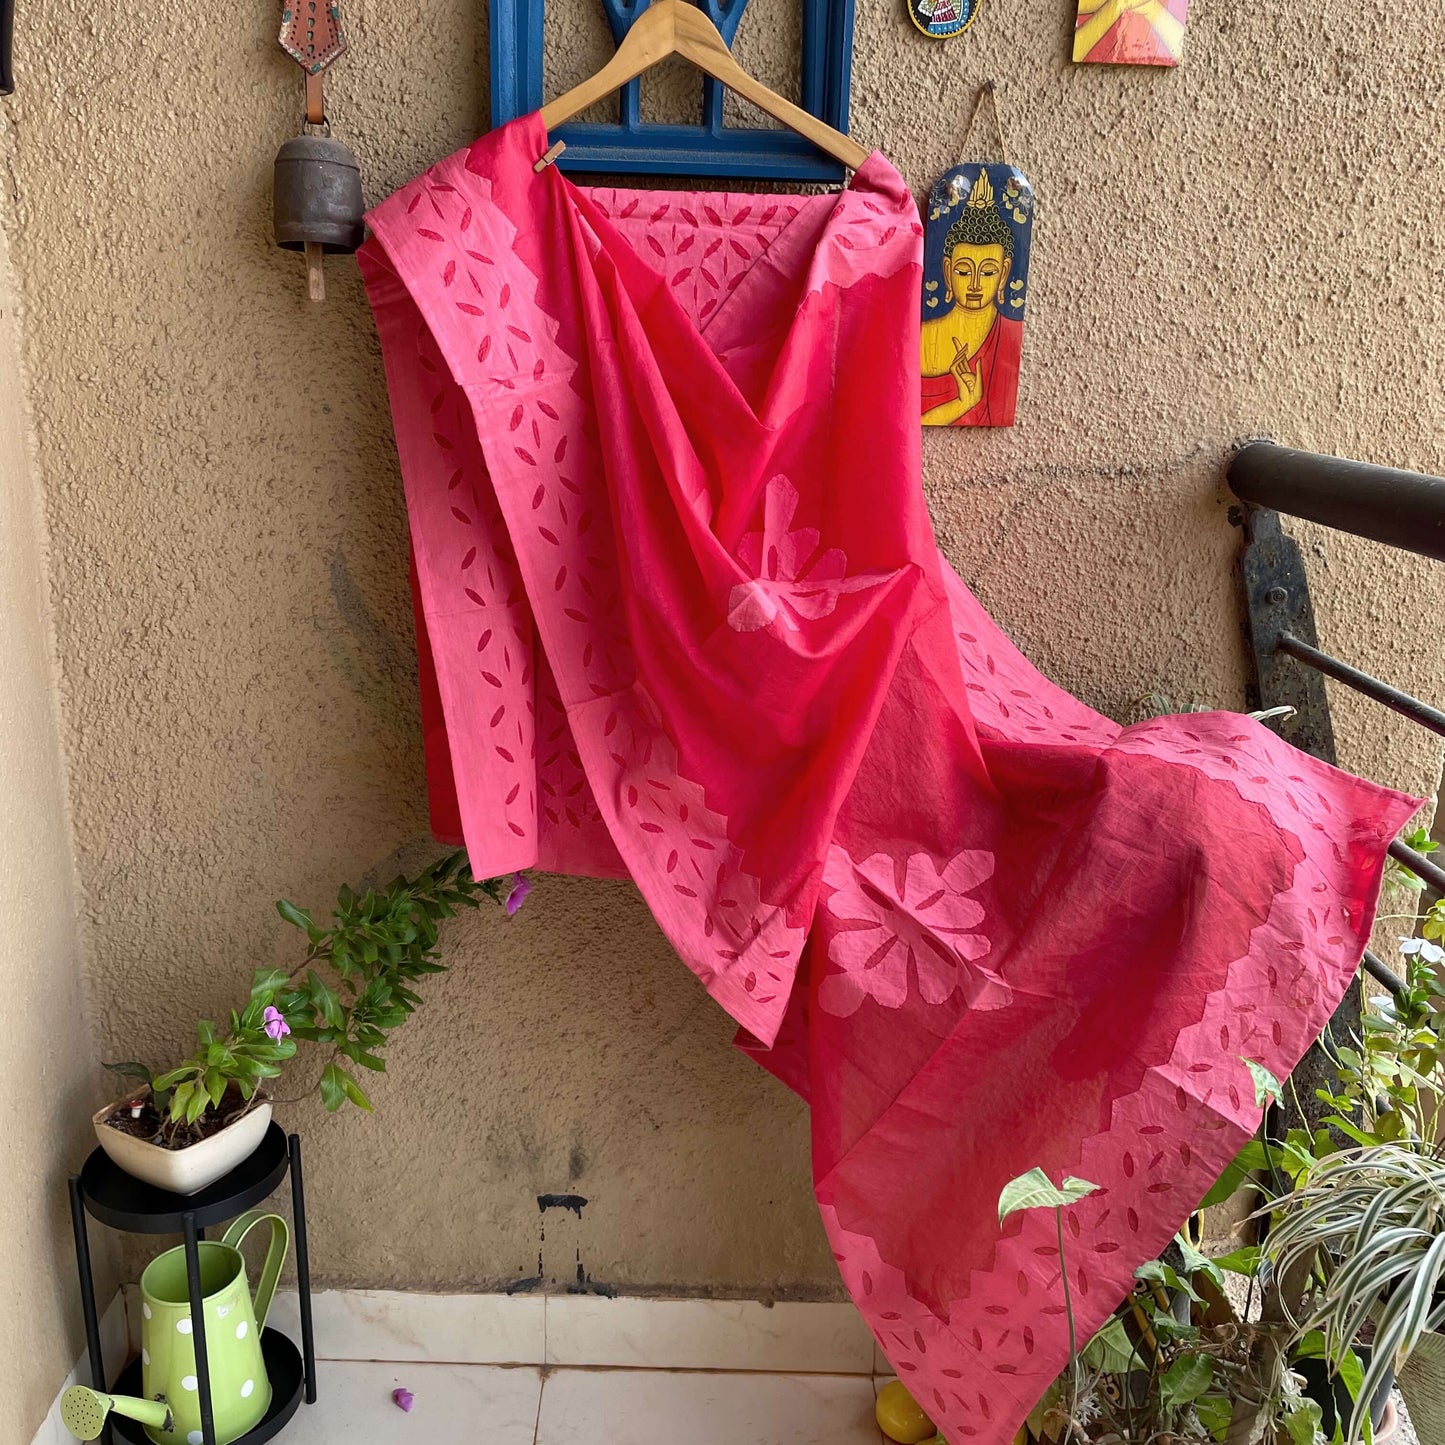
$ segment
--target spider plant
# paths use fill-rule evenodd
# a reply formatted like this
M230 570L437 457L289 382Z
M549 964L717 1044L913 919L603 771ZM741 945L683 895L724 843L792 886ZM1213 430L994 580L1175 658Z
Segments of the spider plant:
M1320 1331L1332 1370L1341 1371L1366 1320L1375 1320L1373 1347L1357 1389L1346 1439L1357 1442L1372 1399L1390 1371L1411 1352L1422 1336L1445 1322L1445 1159L1407 1144L1387 1143L1338 1153L1315 1168L1305 1185L1260 1211L1276 1221L1262 1248L1272 1264L1275 1288L1297 1297L1284 1302L1300 1332ZM1289 1281L1300 1281L1299 1289L1287 1289Z

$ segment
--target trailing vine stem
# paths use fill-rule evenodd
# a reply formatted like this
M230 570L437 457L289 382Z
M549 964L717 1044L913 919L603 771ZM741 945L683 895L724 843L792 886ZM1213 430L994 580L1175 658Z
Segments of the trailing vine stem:
M485 896L514 914L531 887L522 875L476 880L462 852L443 857L414 878L398 877L386 889L359 892L343 884L329 927L318 924L311 912L283 899L276 906L281 918L308 935L304 957L289 969L256 969L245 1007L231 1012L225 1032L206 1019L197 1024L197 1052L158 1076L138 1062L106 1066L147 1083L168 1140L200 1135L232 1091L240 1095L243 1112L254 1105L263 1082L281 1075L283 1065L296 1054L298 1041L329 1045L317 1084L325 1107L332 1112L349 1102L369 1112L372 1106L352 1070L385 1071L382 1048L422 1001L414 986L427 975L447 971L436 950L440 925L464 908L476 908Z

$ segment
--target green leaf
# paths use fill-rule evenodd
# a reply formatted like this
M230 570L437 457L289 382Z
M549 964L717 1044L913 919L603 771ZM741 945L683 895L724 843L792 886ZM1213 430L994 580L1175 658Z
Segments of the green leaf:
M373 1106L368 1097L351 1074L344 1070L340 1070L342 1086L348 1099L358 1107L369 1113L373 1111Z
M1122 1375L1138 1364L1138 1357L1134 1346L1121 1320L1114 1316L1094 1335L1081 1352L1081 1358L1090 1369L1106 1373Z
M1197 1399L1209 1388L1213 1381L1213 1362L1207 1355L1195 1354L1179 1357L1160 1378L1161 1396L1166 1404L1175 1406L1189 1403Z
M1197 1208L1202 1209L1224 1203L1240 1189L1251 1174L1266 1170L1270 1164L1263 1145L1258 1139L1253 1139L1244 1145L1203 1199Z
M206 1020L200 1020L197 1025L197 1034L199 1046L203 1050L208 1048L216 1042L217 1032L213 1022Z
M277 911L284 920L310 934L314 928L314 924L311 914L306 910L301 909L287 900L278 900L276 904Z
M1378 1144L1380 1140L1374 1135L1361 1129L1357 1126L1339 1115L1331 1115L1326 1118L1326 1122L1339 1130L1355 1142L1363 1146L1370 1147Z
M308 971L307 978L309 999L312 1005L321 1016L326 1025L334 1029L340 1029L344 1027L345 1020L338 993L331 988L313 971Z
M999 1220L1001 1225L1012 1213L1039 1208L1062 1208L1096 1191L1100 1186L1074 1177L1065 1177L1061 1187L1055 1187L1041 1168L1036 1167L1006 1184L999 1196Z
M179 1122L185 1118L188 1106L196 1091L196 1084L192 1081L187 1081L177 1086L171 1099L170 1110L170 1117L173 1122ZM201 1096L204 1105L204 1095Z
M1363 1366L1359 1355L1353 1349L1346 1352L1339 1364L1339 1376L1345 1384L1352 1401L1359 1401L1364 1375Z
M207 1091L203 1087L196 1086L190 1096L185 1109L185 1119L187 1124L194 1124L210 1103Z
M333 1062L327 1065L323 1073L320 1085L324 1104L328 1111L335 1112L348 1099L367 1112L373 1111L371 1103L354 1078L344 1069Z
M1319 1405L1312 1400L1302 1399L1285 1415L1284 1426L1292 1445L1314 1445L1322 1420L1322 1415Z
M1259 1246L1246 1246L1214 1258L1213 1263L1220 1270L1248 1277L1254 1276L1258 1270L1262 1255Z
M254 1004L273 999L276 993L287 988L290 982L289 977L284 971L274 968L265 968L254 971L250 992L250 1002Z
M1140 1264L1135 1271L1135 1279L1144 1283L1159 1285L1167 1292L1186 1295L1193 1301L1202 1303L1201 1298L1189 1279L1182 1276L1170 1265L1162 1260L1155 1259ZM1152 1293L1147 1292L1136 1297L1136 1303L1152 1314L1157 1309Z
M1256 1061L1247 1058L1243 1060L1254 1081L1257 1106L1263 1108L1270 1102L1278 1103L1282 1102L1282 1089L1279 1080L1264 1066Z
M1221 1442L1226 1440L1233 1413L1231 1401L1217 1395L1206 1395L1194 1401L1194 1411L1200 1423L1209 1433L1214 1440Z
M320 1089L324 1106L328 1112L337 1112L346 1100L346 1094L340 1078L341 1071L333 1062L325 1067L320 1080Z
M1175 1243L1181 1253L1186 1275L1191 1277L1197 1274L1203 1274L1222 1292L1224 1285L1222 1274L1217 1263L1190 1244L1182 1234L1176 1234Z

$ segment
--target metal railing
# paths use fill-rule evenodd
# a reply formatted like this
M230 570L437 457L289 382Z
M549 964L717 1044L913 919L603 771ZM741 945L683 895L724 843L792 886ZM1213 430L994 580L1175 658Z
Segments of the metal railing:
M1296 712L1280 726L1281 734L1304 750L1334 763L1334 740L1323 680L1328 677L1445 738L1445 712L1319 648L1306 573L1297 545L1279 527L1278 513L1295 517L1445 562L1445 478L1285 448L1260 440L1244 446L1230 459L1228 484L1244 506L1233 515L1246 534L1241 562L1256 706L1263 708L1290 705ZM1388 853L1437 892L1445 895L1445 870L1398 839ZM1362 964L1371 977L1398 994L1406 983L1368 949Z

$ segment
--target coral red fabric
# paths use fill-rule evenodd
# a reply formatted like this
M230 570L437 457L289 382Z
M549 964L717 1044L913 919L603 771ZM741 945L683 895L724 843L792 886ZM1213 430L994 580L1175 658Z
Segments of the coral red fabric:
M842 193L807 197L580 189L554 168L532 172L547 140L536 116L520 119L429 170L376 210L362 263L380 331L413 532L429 758L439 831L461 830L478 874L530 867L634 878L681 957L741 1026L743 1047L811 1101L816 1192L843 1278L888 1356L951 1441L1005 1442L1065 1361L1067 1344L1051 1218L996 1219L999 1188L1034 1164L1103 1186L1069 1213L1068 1270L1087 1335L1205 1191L1259 1119L1246 1058L1287 1074L1342 996L1366 941L1385 847L1416 802L1311 761L1238 714L1188 715L1120 729L1045 681L1005 639L938 554L921 492L917 370L921 227L902 179L876 154Z

